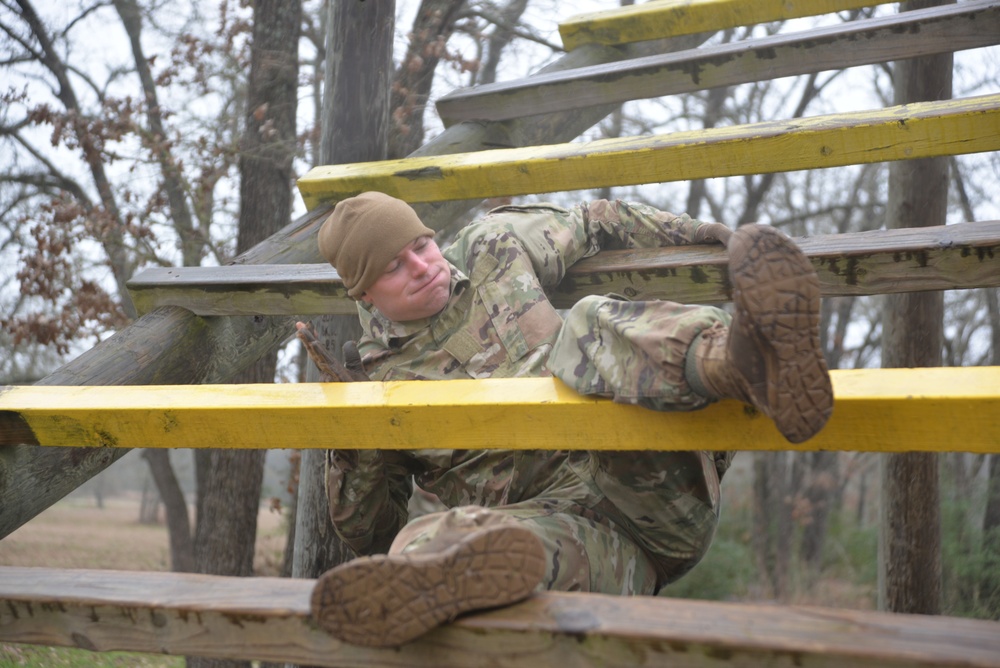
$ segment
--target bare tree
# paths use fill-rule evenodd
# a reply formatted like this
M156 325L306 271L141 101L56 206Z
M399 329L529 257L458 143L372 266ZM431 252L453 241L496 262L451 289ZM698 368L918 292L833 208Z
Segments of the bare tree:
M225 12L215 34L185 32L193 26L201 30L202 17L192 13L188 24L165 36L176 44L169 52L144 52L149 12L135 0L85 3L59 25L39 14L31 0L0 2L0 32L9 56L0 63L9 87L0 94L0 140L6 158L0 166L0 209L9 235L3 245L20 250L17 274L2 277L18 284L18 299L5 313L2 324L17 346L32 342L50 347L65 356L81 340L111 332L135 315L123 284L142 265L198 264L206 257L223 262L234 249L213 239L213 225L227 201L216 196L218 182L229 175L237 154L234 138L237 84L234 77L244 70L234 41L244 27ZM133 66L78 57L83 46L76 34L107 21L119 21L128 39ZM203 99L209 88L217 104L196 115L184 105L192 99Z
M185 266L198 266L205 252L204 238L196 230L179 168L163 122L163 111L158 100L158 91L150 65L142 46L142 12L135 0L115 0L114 5L127 34L145 102L147 127L142 135L163 174L162 189L166 196L169 214L180 239L182 262ZM144 455L165 508L173 571L190 572L195 570L194 555L194 543L187 503L170 463L169 453L165 451L149 450Z
M133 271L134 261L125 250L125 219L106 169L107 143L118 133L127 131L117 115L116 103L97 91L98 108L92 112L84 107L73 72L56 43L59 37L51 32L29 0L19 0L15 3L4 3L0 26L13 50L5 64L35 63L52 91L54 104L32 104L25 95L8 94L6 103L17 103L23 110L22 118L12 118L10 109L0 133L7 144L35 164L21 168L17 163L0 179L31 186L31 194L21 195L43 210L48 224L35 222L30 231L37 253L26 260L18 275L23 295L63 305L58 315L36 311L20 316L15 314L2 318L3 329L14 333L15 344L26 338L54 345L62 352L68 351L70 342L87 326L82 314L93 313L102 327L117 327L135 314L123 285ZM97 239L112 275L116 293L109 293L99 283L76 276L68 248L82 237ZM78 153L90 182L82 181L49 158L29 138L30 127L40 124L51 124L53 143L64 144ZM32 218L24 216L19 224L27 226ZM34 221L43 218L36 213Z
M518 27L521 17L528 6L528 0L509 0L499 11L497 15L488 17L494 24L494 28L485 40L485 46L486 58L480 58L476 69L474 83L479 84L485 84L494 83L497 79L497 73L504 51L518 34Z
M941 606L941 552L940 499L937 456L932 453L899 453L884 456L882 482L882 516L879 567L879 608L895 612L938 614ZM883 343L883 368L940 366L943 340L943 297L941 293L887 295ZM889 227L942 225L946 219L948 183L948 159L936 158L891 164L887 221ZM951 96L953 56L948 54L896 63L894 68L895 102L900 104L930 99L946 99ZM901 5L902 11L945 4L939 0L912 0Z
M237 253L245 252L289 223L292 206L293 162L296 151L296 121L298 78L298 45L302 11L301 0L256 0L254 7L246 122L240 149L240 208ZM198 451L199 512L195 536L195 559L199 572L242 576L252 575L265 450L216 450ZM275 381L276 352L271 352L237 377L235 382L268 383ZM247 662L188 659L189 666L251 665Z
M149 263L172 265L179 259L160 244L161 238L176 239L181 264L199 264L207 255L219 260L229 253L211 241L211 228L216 214L215 187L235 161L236 152L230 142L232 125L225 122L233 88L220 85L235 60L227 55L240 50L223 48L238 30L223 22L218 34L222 45L183 31L171 53L147 55L143 46L148 11L134 0L86 4L61 27L52 27L29 1L0 4L0 27L12 46L12 57L0 64L14 77L26 82L23 94L11 96L0 126L0 138L11 150L12 159L1 167L0 183L21 183L21 190L8 206L18 211L13 228L21 245L19 280L21 300L4 316L4 331L12 334L14 349L30 350L33 345L48 346L65 355L83 337L102 334L121 326L134 314L124 283L139 266ZM193 546L187 506L165 452L153 452L147 458L165 504L171 537L171 562L176 570L193 570ZM126 32L133 66L109 66L106 80L99 82L74 53L79 47L73 36L89 22L117 20ZM220 102L218 122L193 131L189 115L162 106L160 96L176 97L179 89L203 89L210 79ZM113 288L95 276L106 273L102 267L110 267ZM48 86L59 106L36 94ZM51 149L38 140L48 125ZM67 155L78 158L84 169L76 169ZM58 161L50 156L53 148L63 151ZM94 245L104 253L94 262Z
M424 142L424 115L430 96L435 72L439 64L448 54L448 41L454 32L466 0L421 0L411 32L407 49L393 77L390 105L393 121L389 138L388 156L392 158L404 157L418 149Z

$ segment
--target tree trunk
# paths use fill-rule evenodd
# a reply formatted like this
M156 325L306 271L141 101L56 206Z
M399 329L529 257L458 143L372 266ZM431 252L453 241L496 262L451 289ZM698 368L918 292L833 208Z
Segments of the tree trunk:
M169 460L169 451L160 449L145 449L143 453L165 508L171 558L171 569L176 572L195 572L194 547L187 504L185 498Z
M830 514L840 506L840 497L837 491L840 486L840 478L839 453L831 451L805 453L811 464L808 483L803 493L808 505L809 517L805 520L801 541L800 556L812 577L818 576L822 568L822 561Z
M241 253L270 237L289 222L292 207L293 161L296 143L296 122L298 71L298 41L301 25L301 0L256 0L254 14L246 125L241 144L240 166L241 176L239 228L236 252ZM212 450L208 458L208 466L201 477L207 486L198 490L202 515L197 518L195 537L195 560L199 572L240 576L252 576L256 534L266 450ZM236 383L273 383L277 351L271 351L235 378ZM247 661L224 661L189 658L188 666L251 666Z
M95 480L94 488L95 502L98 509L104 509L104 490L106 483L106 476L98 476Z
M163 124L156 84L149 62L143 52L141 39L142 27L142 14L136 0L113 0L113 4L122 21L129 39L136 67L145 97L148 131L144 139L144 146L150 149L160 166L163 177L162 188L169 204L170 217L173 227L179 235L183 266L199 266L201 262L205 247L204 238L196 232L191 212L187 202L180 168L170 150Z
M143 487L140 500L139 517L139 524L146 525L156 524L156 513L159 502L159 497L154 483L150 478L146 477L143 482Z
M759 572L771 590L773 597L779 601L786 600L790 592L789 568L791 547L792 527L788 466L789 452L754 452L753 456L754 466L754 514L753 545Z
M286 520L288 527L288 532L282 558L281 577L293 577L294 552L298 506L298 494L300 474L301 451L291 451L289 455L289 479L288 490L290 494L290 499L286 513Z
M941 604L941 547L940 498L937 455L930 453L903 453L884 456L882 462L882 525L880 531L879 580L879 607L884 610L903 613L939 614ZM943 340L943 293L912 293L887 296L883 324L882 368L940 366ZM943 225L946 221L948 182L948 158L935 158L891 163L889 170L889 190L887 212L887 228ZM952 53L896 63L894 68L895 104L951 98ZM939 0L916 0L901 4L900 11L950 4Z
M330 4L327 40L327 50L321 159L324 164L342 164L387 159L390 118L390 94L395 8L395 1L360 3L349 0L336 0ZM337 537L330 520L325 488L325 451L306 450L302 452L297 499L293 577L314 578L330 568L351 558L353 554ZM327 349L338 354L346 340L358 340L361 334L359 320L353 316L328 316L313 320L319 339ZM319 380L318 371L310 361L305 379L311 383ZM365 63L366 67L357 67L356 63Z
M486 58L480 65L476 78L476 85L492 84L496 82L497 71L504 49L508 46L515 36L513 28L517 25L527 6L529 0L511 0L501 8L494 30L487 40ZM630 0L621 4L633 4Z
M447 42L453 33L461 10L466 4L465 0L422 0L416 14L407 51L394 75L390 104L394 120L388 140L389 158L402 158L420 148L424 141L424 127L423 116L430 94L435 70L445 52ZM333 4L355 4L348 0L338 0Z
M991 453L989 459L986 507L983 520L983 553L984 563L981 593L983 607L993 619L1000 619L1000 453ZM1000 366L1000 290L988 289L986 296L987 306L990 317L991 337L991 354L990 363L995 366Z
M981 592L982 609L993 619L1000 619L1000 454L994 453L990 455L988 476L986 508L983 523L983 562Z

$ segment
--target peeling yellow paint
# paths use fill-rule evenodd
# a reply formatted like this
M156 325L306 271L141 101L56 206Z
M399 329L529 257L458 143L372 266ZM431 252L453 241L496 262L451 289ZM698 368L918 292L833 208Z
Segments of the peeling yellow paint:
M324 202L337 201L368 190L377 190L410 202L420 202L509 196L604 187L833 167L895 160L1000 150L1000 94L965 99L911 104L876 110L640 137L606 139L585 143L572 143L317 167L298 180L298 188L310 210ZM434 172L435 179L411 179L399 173Z
M604 11L587 13L574 16L561 23L559 28L565 50L572 50L586 44L616 45L702 32L712 32L734 27L824 14L870 6L884 3L861 0L659 0Z
M0 446L13 443L3 421L13 415L29 424L41 446L141 447L470 449L481 448L547 449L664 449L811 450L1000 452L1000 367L836 371L832 373L836 400L832 418L824 430L809 442L794 446L784 441L769 419L735 401L722 401L704 410L687 413L661 413L581 395L553 378L300 384L58 387L54 386L11 387L0 396Z

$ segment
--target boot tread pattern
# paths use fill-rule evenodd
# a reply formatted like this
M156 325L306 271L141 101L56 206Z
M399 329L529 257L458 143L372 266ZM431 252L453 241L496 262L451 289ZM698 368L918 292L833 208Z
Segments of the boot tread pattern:
M750 386L755 399L789 441L798 443L808 439L821 429L832 412L832 387L818 337L820 298L819 281L809 261L792 241L768 225L748 225L738 229L730 246L730 272L733 285L733 299L742 333L751 339L764 354L762 372Z
M538 538L528 530L517 526L503 525L475 532L443 552L428 554L377 555L354 560L329 571L321 577L312 595L312 615L320 626L340 640L353 644L374 647L396 646L413 639L465 612L511 604L529 596L544 576L546 569L544 551Z

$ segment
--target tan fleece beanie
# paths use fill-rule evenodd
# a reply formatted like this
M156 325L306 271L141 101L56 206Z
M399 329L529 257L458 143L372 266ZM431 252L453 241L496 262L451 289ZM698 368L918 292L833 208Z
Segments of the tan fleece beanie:
M384 272L390 261L409 243L422 236L434 236L435 232L423 225L416 213L406 202L379 192L366 192L339 202L318 233L318 243L321 253L336 269L351 297L358 299Z

